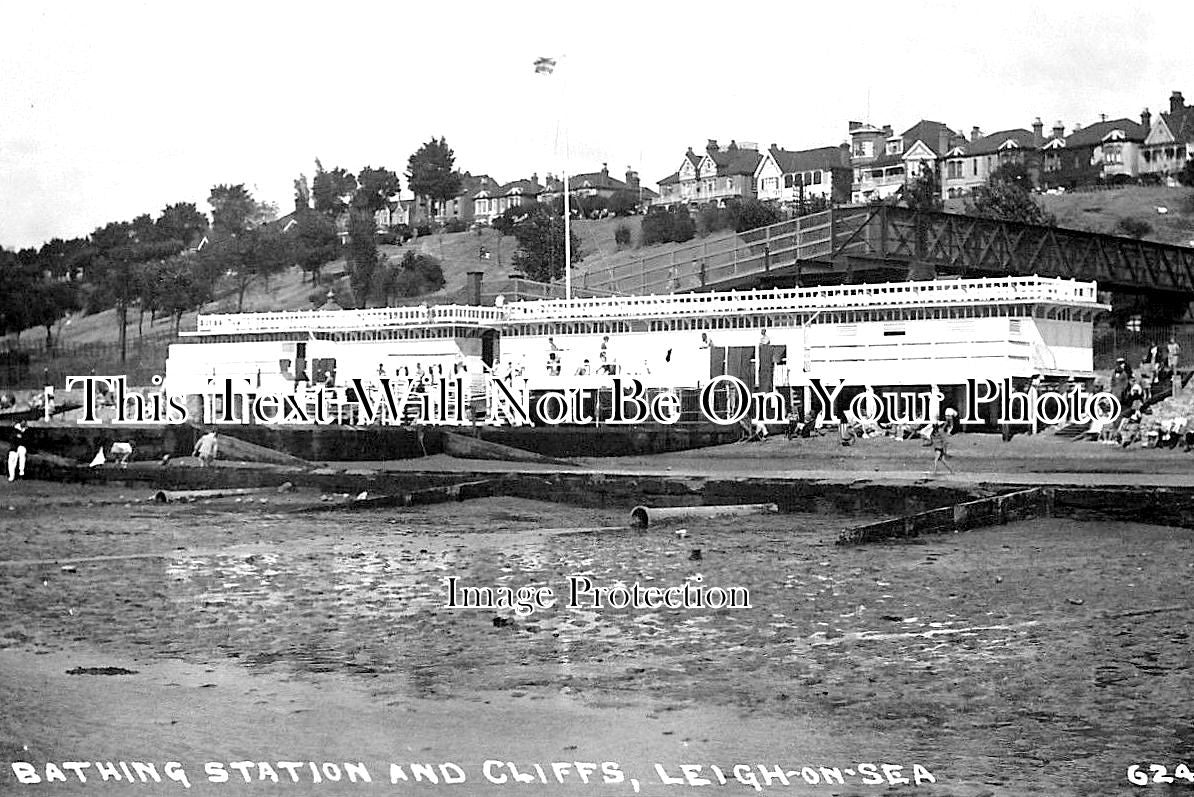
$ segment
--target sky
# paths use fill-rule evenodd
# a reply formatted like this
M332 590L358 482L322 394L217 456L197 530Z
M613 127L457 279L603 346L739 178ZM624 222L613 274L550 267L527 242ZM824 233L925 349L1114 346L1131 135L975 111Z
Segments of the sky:
M0 0L0 246L15 249L72 237L179 202L193 202L205 213L212 185L239 182L284 213L293 209L294 179L314 174L316 157L327 168L385 167L403 174L410 154L431 137L446 137L460 169L504 181L551 173L636 169L649 186L676 170L688 146L701 151L709 138L799 149L840 144L852 119L905 130L924 117L965 132L1030 126L1034 118L1067 126L1166 109L1175 89L1194 105L1194 2L1068 2L759 2L499 2L209 2L194 4L124 1L35 3ZM532 62L543 55L559 59L554 75L535 75Z

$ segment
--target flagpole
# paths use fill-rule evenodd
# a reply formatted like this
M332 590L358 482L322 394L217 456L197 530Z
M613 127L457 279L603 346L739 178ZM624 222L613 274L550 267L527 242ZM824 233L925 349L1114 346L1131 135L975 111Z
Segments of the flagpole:
M563 181L564 201L563 205L564 219L565 278L566 292L566 299L572 299L571 259L570 244L570 195L568 171L568 147L567 130L565 126L565 152Z
M563 128L564 142L563 166L562 170L564 231L564 263L566 298L572 299L571 253L570 242L571 229L570 224L570 192L568 171L569 163L569 141L566 114L567 93L562 79L559 79L560 89L559 112L560 116L559 125ZM557 64L565 55L561 55L555 58L542 57L535 60L535 73L552 75Z

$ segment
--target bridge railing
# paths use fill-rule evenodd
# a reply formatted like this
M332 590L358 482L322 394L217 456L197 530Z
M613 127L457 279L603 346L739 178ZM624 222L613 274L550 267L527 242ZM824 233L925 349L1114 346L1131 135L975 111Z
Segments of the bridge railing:
M827 258L833 249L834 211L822 211L766 227L645 256L637 260L590 274L587 286L621 293L648 294L693 290L754 275L801 260L813 260Z

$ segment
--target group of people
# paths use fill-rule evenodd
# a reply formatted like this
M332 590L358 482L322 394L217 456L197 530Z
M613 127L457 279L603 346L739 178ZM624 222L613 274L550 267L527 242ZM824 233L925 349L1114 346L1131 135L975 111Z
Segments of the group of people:
M1181 347L1175 338L1171 338L1163 351L1159 344L1152 344L1140 362L1138 374L1134 374L1131 366L1124 357L1118 358L1111 376L1110 392L1117 397L1125 408L1130 408L1136 402L1144 403L1150 399L1154 393L1163 391L1168 386L1174 384L1174 380L1179 374Z

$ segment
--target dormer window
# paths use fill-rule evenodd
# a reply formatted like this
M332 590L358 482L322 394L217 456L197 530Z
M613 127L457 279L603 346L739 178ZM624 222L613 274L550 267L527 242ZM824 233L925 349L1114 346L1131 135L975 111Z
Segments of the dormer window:
M1018 143L1013 139L1008 139L999 146L999 150L1019 149Z
M895 139L887 142L886 147L886 155L897 155L903 153L903 139Z

